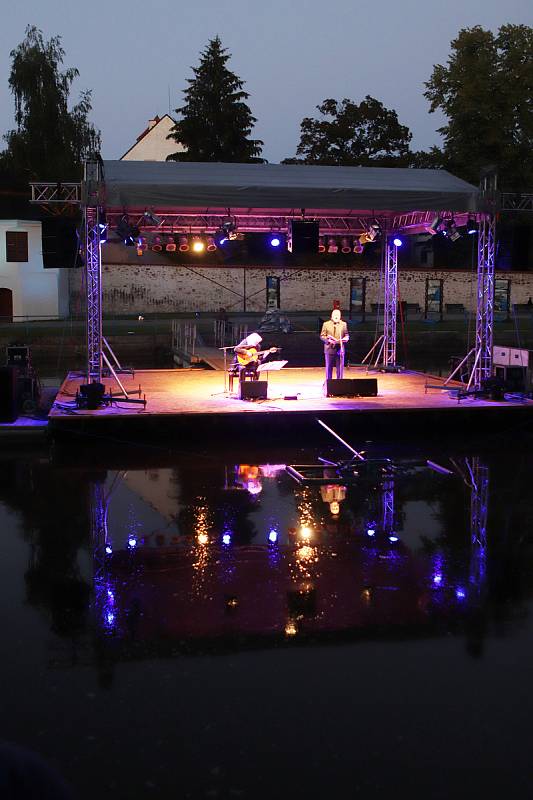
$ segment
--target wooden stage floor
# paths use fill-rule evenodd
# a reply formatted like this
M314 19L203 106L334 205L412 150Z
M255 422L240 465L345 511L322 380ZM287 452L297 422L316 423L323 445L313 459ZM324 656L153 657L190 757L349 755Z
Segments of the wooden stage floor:
M224 393L224 377L221 371L195 369L149 370L136 372L134 377L124 375L120 378L127 390L141 389L147 400L146 408L121 402L119 397L113 405L96 410L75 409L74 395L84 378L70 373L62 385L49 415L50 429L56 431L94 430L104 427L108 431L115 427L136 422L135 429L140 431L143 425L152 430L157 421L166 429L171 421L185 433L192 422L197 433L205 425L212 431L215 424L219 433L225 426L234 430L236 421L246 429L252 420L256 431L262 426L258 423L276 419L277 430L283 416L285 431L298 421L315 417L349 419L351 428L356 424L383 427L387 417L395 416L394 428L398 428L398 414L404 424L416 420L420 428L428 423L457 425L467 419L469 425L481 415L485 425L489 413L492 423L497 419L503 424L533 420L533 401L492 401L470 398L459 401L451 392L437 389L425 389L426 383L437 384L440 380L416 372L384 373L368 373L362 368L351 368L345 371L345 378L377 377L378 397L326 398L323 393L324 372L323 368L299 368L271 372L268 377L268 400L244 401ZM105 378L106 389L115 392L118 388L113 379ZM296 394L297 399L283 399Z

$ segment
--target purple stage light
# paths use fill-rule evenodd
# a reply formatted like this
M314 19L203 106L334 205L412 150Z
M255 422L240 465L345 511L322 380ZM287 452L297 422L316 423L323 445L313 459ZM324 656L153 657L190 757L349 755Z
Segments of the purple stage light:
M269 243L271 247L275 248L279 247L281 243L281 239L278 235L274 235L270 237Z
M400 247L404 244L403 243L402 239L398 237L394 237L393 242L394 246L396 247Z

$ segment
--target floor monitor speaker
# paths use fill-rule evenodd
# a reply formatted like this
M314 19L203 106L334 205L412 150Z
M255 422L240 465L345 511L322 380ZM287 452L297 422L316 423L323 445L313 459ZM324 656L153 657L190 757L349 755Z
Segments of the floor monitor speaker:
M239 398L242 400L250 400L267 399L268 381L242 381L239 385L240 389L239 392Z
M327 381L326 394L329 397L374 397L378 395L377 378L360 378L358 379L332 379Z
M10 423L15 422L19 414L18 368L11 366L0 367L0 423Z

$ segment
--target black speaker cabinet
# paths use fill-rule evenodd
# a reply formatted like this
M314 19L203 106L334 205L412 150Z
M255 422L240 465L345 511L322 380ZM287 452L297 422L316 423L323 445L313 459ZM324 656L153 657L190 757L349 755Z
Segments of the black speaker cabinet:
M329 397L374 397L378 395L377 378L360 378L358 379L332 379L327 381L326 394Z
M319 226L317 221L292 221L291 226L291 252L294 254L303 254L318 253Z
M239 395L240 400L250 400L267 399L268 382L259 380L260 381L242 381L239 385L240 388Z
M18 369L12 366L0 367L0 423L10 423L15 422L19 414L19 392Z

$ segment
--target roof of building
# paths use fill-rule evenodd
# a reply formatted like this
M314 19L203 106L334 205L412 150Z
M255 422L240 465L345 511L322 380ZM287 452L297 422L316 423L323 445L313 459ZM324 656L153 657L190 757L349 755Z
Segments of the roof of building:
M127 155L131 153L145 137L149 134L161 123L165 120L170 120L174 126L175 122L169 114L164 114L161 118L157 114L153 119L149 120L149 123L154 123L148 125L137 138L135 142L120 158L120 160L124 159Z
M442 170L419 169L220 163L109 161L104 161L107 207L136 207L213 209L218 208L312 210L325 209L405 212L419 210L477 211L478 188Z

